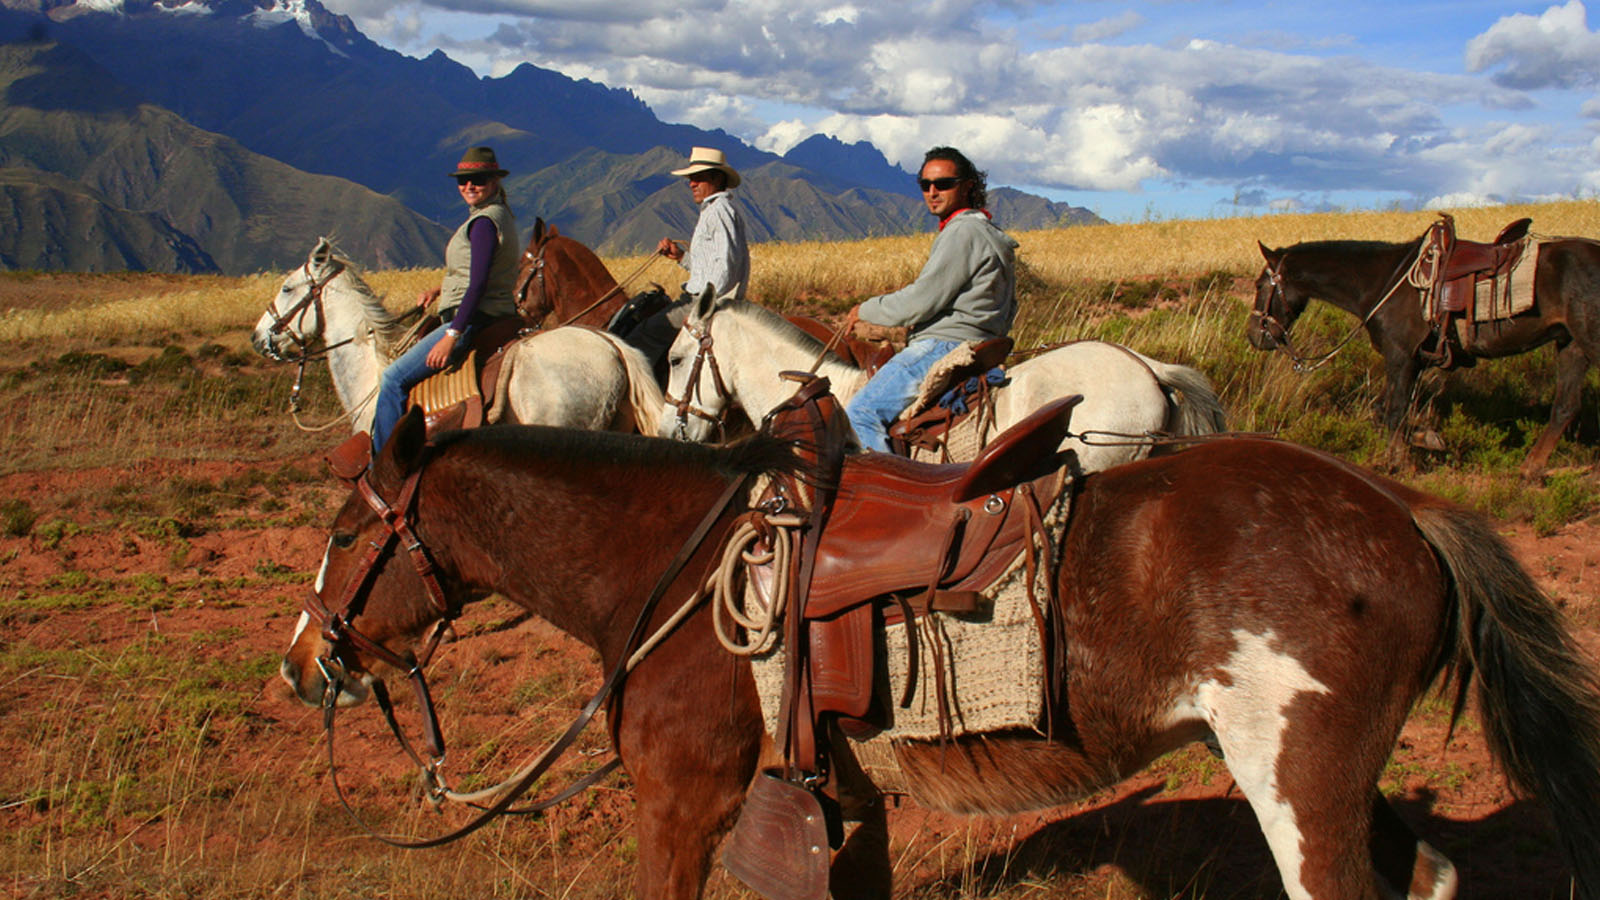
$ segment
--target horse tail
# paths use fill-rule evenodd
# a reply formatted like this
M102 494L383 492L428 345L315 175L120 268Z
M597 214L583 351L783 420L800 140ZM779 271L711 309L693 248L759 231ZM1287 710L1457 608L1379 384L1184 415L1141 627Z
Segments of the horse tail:
M617 350L626 372L628 385L628 405L637 433L648 436L657 436L661 409L664 404L664 394L656 379L651 363L640 351L610 333L601 333ZM623 417L624 411L619 411L619 418Z
M1198 370L1191 367L1160 361L1129 350L1149 367L1169 399L1169 420L1173 433L1182 436L1195 436L1219 433L1226 430L1226 418L1223 406L1210 379Z
M1456 603L1442 663L1458 677L1455 716L1459 717L1473 671L1490 751L1520 791L1540 796L1552 813L1564 848L1575 873L1580 899L1600 900L1600 782L1600 681L1584 661L1555 604L1536 586L1506 545L1480 516L1452 505L1413 505L1412 517L1451 575Z

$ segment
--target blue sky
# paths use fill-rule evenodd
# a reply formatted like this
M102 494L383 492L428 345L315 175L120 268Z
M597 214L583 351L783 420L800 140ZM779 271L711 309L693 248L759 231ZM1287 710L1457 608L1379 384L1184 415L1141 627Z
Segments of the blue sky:
M882 0L443 0L323 0L381 44L418 56L440 49L484 75L502 74L525 62L635 91L665 120L725 129L756 146L780 153L816 132L873 143L892 161L913 168L927 147L947 142L965 149L996 184L1011 184L1091 209L1116 222L1337 208L1426 207L1600 196L1600 34L1591 28L1583 0L1559 3L1451 2L1066 2L947 0L904 4Z

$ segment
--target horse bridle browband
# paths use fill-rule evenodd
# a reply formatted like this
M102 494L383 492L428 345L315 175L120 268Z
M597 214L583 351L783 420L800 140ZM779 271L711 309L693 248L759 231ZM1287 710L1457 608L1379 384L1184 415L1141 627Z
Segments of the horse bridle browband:
M329 654L316 658L327 682L323 705L331 778L347 812L374 838L392 846L415 849L438 846L466 836L502 814L532 814L548 809L592 785L621 765L615 758L549 799L520 809L511 808L573 744L602 706L617 691L632 665L632 648L640 646L657 605L750 477L735 478L693 531L660 577L642 606L616 665L564 734L528 766L499 785L470 795L458 795L443 786L436 771L444 758L444 741L422 669L437 648L448 625L461 611L449 601L439 581L436 564L410 523L424 466L420 465L405 480L396 504L388 504L370 482L370 468L356 479L356 489L389 531L382 543L373 541L356 574L348 582L336 607L328 607L315 589L309 591L304 610L321 625L321 634L330 646ZM344 640L406 674L416 690L431 761L424 763L400 730L382 681L374 680L372 690L396 739L420 770L423 787L432 803L451 798L471 803L498 792L500 797L471 821L446 835L419 841L399 840L382 835L367 825L344 796L333 757L333 721L344 668L330 655ZM405 549L425 586L432 611L440 615L421 657L404 657L364 635L350 620L362 610L379 563L396 543Z
M713 340L709 320L698 323L685 323L684 328L697 342L698 348L690 369L681 398L675 398L668 392L663 393L665 403L675 409L677 414L674 435L680 437L684 435L690 415L706 420L721 434L725 432L725 427L732 401L732 396L723 379L713 349ZM694 404L695 400L701 397L700 376L702 369L708 362L717 398L722 401L721 411L713 414Z

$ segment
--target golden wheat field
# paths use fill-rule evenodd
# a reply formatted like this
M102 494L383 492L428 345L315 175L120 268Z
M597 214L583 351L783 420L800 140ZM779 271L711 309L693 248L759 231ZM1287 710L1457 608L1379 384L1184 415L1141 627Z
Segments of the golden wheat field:
M247 335L287 273L237 277L0 273L0 722L0 898L302 898L635 900L630 780L623 774L549 813L499 822L459 843L426 852L387 848L365 837L334 796L321 714L298 704L276 671L346 489L325 473L321 457L344 433L299 431L284 410L296 370L255 355ZM1021 233L1019 347L1093 336L1200 369L1218 388L1234 430L1272 432L1364 465L1378 461L1385 443L1371 411L1384 379L1377 356L1361 341L1309 375L1247 345L1243 332L1263 243L1271 247L1324 238L1410 240L1428 227L1431 212L1365 212L1113 225ZM1283 890L1258 825L1223 763L1196 745L1070 806L1014 817L953 817L901 802L889 814L897 900L1272 900ZM1562 609L1592 660L1600 655L1600 372L1589 372L1583 413L1539 482L1522 481L1516 468L1547 414L1555 367L1548 349L1429 379L1435 449L1418 449L1409 483L1489 513L1525 567ZM1416 707L1379 785L1404 817L1459 865L1465 898L1569 898L1572 884L1545 808L1513 793L1493 765L1474 717L1451 730L1449 698L1429 697ZM589 649L498 599L473 605L428 673L464 786L498 780L560 732L600 680ZM777 308L828 316L916 277L932 237L928 235L844 243L773 243L752 247L752 297ZM415 802L412 771L372 709L342 713L338 761L359 811L379 826L433 834L458 821ZM1600 237L1600 202L1455 210L1461 236L1486 241L1514 217L1531 216L1538 234ZM439 270L365 271L364 277L397 312L438 281ZM1308 344L1332 345L1354 323L1338 311L1315 308L1295 327ZM305 370L306 418L328 422L339 412L324 369ZM638 257L604 259L613 274L645 269L639 283L674 278L671 264ZM706 890L713 900L756 896L719 869ZM578 770L604 758L604 728L585 734Z

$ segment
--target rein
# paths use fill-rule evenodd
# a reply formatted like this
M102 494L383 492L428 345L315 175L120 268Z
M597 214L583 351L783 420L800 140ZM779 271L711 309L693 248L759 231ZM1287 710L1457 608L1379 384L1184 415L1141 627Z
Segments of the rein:
M356 576L349 582L336 608L327 607L314 589L306 601L305 610L322 624L322 635L332 648L344 639L404 673L413 681L421 709L431 762L423 762L399 727L382 680L373 680L373 693L401 747L420 769L420 779L428 799L437 805L445 799L479 807L483 811L471 821L445 835L418 841L399 840L376 832L354 809L340 784L334 756L334 717L345 669L328 655L316 659L327 683L323 706L331 779L345 811L373 838L395 847L417 849L440 846L471 834L502 814L532 814L551 808L593 785L621 765L615 758L549 799L520 809L512 807L571 747L602 706L619 690L626 675L682 620L699 597L699 593L647 640L643 638L659 602L749 479L749 475L733 480L693 531L657 581L640 610L615 666L567 729L541 755L499 785L471 793L458 793L445 786L437 773L445 754L442 735L422 669L438 646L448 623L460 613L448 602L430 554L410 525L423 466L408 476L395 506L385 503L364 472L356 482L358 491L390 532L381 545L374 541ZM425 586L432 609L439 617L421 659L402 657L358 631L351 622L365 604L378 563L397 543L405 548ZM478 805L498 793L501 797L487 808Z
M1258 321L1261 329L1266 332L1268 323L1276 327L1277 333L1273 337L1278 349L1290 359L1296 372L1307 373L1315 371L1325 365L1363 329L1403 285L1409 285L1420 289L1431 282L1431 276L1423 273L1424 266L1431 263L1434 269L1439 265L1436 256L1429 253L1430 244L1424 240L1415 256L1401 261L1384 283L1390 285L1381 297L1344 337L1326 352L1310 357L1301 356L1295 352L1291 344L1288 326L1271 314L1270 309L1273 299L1280 299L1286 311L1288 306L1283 277L1281 273L1289 254L1285 252L1275 265L1266 268L1266 275L1272 290L1262 308L1253 308L1248 318Z

